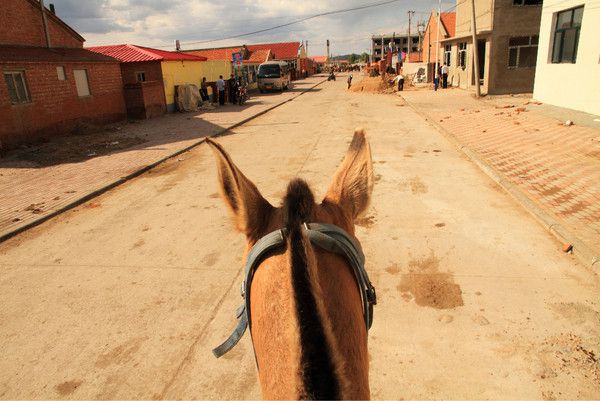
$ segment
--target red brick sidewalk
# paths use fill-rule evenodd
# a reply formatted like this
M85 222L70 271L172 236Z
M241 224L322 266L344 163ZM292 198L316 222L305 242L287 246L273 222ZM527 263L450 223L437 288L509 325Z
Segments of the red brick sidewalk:
M117 182L130 175L179 151L197 143L204 137L218 133L303 93L323 81L323 77L312 77L295 82L292 90L281 94L254 95L245 106L229 105L211 110L196 113L170 114L162 117L133 124L126 123L113 127L111 132L102 132L93 135L106 135L107 140L102 145L102 153L82 148L77 155L61 159L58 153L65 151L54 143L46 144L34 149L38 153L30 157L33 151L13 151L0 160L0 238L47 217L93 193ZM75 136L54 141L65 147L71 146L79 138ZM133 144L119 149L125 143ZM36 162L36 157L44 162Z
M436 92L423 90L406 92L402 95L408 103L477 155L486 164L501 174L558 223L587 245L598 256L600 248L600 130L573 125L569 126L536 110L539 106L522 98L508 98L505 107L498 100L493 103L476 99L468 92L454 89Z

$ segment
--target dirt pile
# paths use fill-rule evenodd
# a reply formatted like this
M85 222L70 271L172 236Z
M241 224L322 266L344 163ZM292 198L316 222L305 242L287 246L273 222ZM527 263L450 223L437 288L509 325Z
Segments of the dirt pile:
M383 93L394 93L394 88L386 82L380 77L365 77L360 81L352 84L349 91L358 92Z

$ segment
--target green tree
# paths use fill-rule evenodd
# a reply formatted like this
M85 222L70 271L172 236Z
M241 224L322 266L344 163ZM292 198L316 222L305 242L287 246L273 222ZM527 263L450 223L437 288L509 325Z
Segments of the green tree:
M368 53L364 52L363 52L360 57L361 62L363 62L365 63L369 61L370 57Z
M355 54L350 54L350 57L349 55L348 60L349 64L354 64L357 60L357 55Z

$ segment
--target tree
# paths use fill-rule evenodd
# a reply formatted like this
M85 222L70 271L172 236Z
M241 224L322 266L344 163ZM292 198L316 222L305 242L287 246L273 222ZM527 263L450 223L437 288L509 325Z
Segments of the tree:
M350 54L350 57L349 55L348 60L349 64L354 64L357 60L357 55L355 54Z
M365 63L369 61L370 57L368 53L364 52L363 52L360 57L361 62L363 62Z

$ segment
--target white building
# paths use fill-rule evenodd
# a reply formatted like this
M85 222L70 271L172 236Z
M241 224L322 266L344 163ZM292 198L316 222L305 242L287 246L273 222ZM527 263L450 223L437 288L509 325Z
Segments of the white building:
M600 115L600 0L544 0L543 4L534 88L534 98L545 103Z

